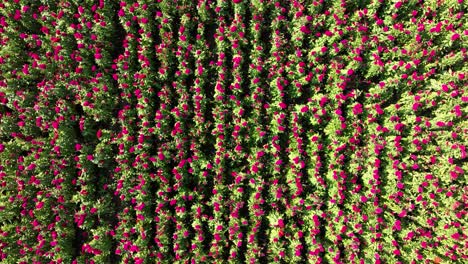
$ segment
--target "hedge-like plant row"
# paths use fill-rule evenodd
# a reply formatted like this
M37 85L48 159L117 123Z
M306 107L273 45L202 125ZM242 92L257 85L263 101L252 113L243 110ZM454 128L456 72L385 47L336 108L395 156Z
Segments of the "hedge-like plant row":
M464 263L468 262L468 201L467 152L468 134L467 53L468 41L467 0L365 0L361 1L205 0L62 1L42 0L5 0L0 2L0 263Z

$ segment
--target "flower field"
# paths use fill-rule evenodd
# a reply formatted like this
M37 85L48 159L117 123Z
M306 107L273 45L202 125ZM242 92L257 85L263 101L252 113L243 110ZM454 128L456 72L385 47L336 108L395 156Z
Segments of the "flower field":
M0 0L0 263L194 263L468 263L468 54L468 4L466 0L364 0L360 1L290 0L131 0L127 1L81 0Z

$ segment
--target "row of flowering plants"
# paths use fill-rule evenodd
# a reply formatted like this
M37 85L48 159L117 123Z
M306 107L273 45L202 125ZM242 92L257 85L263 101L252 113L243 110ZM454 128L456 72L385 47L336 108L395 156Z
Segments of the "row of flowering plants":
M463 0L445 1L355 1L209 0L47 1L7 0L0 2L0 263L429 263L467 262L468 144L467 44L468 40L467 2Z

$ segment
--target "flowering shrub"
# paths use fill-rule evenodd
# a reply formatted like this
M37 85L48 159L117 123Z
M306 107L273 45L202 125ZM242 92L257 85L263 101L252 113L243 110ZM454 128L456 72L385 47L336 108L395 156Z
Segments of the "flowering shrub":
M0 262L4 263L396 263L462 263L467 261L468 148L467 40L466 1L341 1L209 0L187 1L160 0L108 1L44 1L9 0L0 2Z

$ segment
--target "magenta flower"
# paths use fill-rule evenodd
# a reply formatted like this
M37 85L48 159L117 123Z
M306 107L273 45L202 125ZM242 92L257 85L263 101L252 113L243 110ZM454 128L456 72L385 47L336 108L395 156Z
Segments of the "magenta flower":
M30 65L27 64L23 65L22 71L24 73L22 74L29 75L30 71L29 73L29 66Z
M40 201L42 202L37 203L36 205L36 209L38 209L38 210L43 208L44 204L44 202Z
M358 103L353 107L353 114L356 115L361 114L363 111L362 104Z
M282 219L278 219L278 225L280 228L284 228L284 220Z
M257 173L258 171L258 167L255 165L253 165L251 169L254 173Z
M310 29L306 26L301 26L300 30L301 30L302 33L306 34L310 34L311 33Z
M460 35L457 33L456 33L451 36L451 40L454 41L460 38Z

